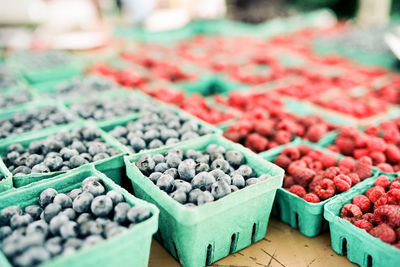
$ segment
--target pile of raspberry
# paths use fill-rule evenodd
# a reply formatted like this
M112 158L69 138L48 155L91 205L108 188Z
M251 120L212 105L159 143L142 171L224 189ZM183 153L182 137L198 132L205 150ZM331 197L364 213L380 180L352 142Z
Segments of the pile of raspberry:
M396 77L396 78L390 80L390 83L384 85L377 88L372 88L369 92L372 96L393 104L400 104L400 77Z
M400 137L400 133L397 127L388 128L381 138L379 129L374 126L368 127L367 126L366 133L361 132L356 128L351 126L347 126L342 128L333 145L328 146L327 148L338 153L358 159L362 157L367 157L372 161L373 165L385 172L396 172L400 170L400 148L395 144Z
M271 149L280 145L286 144L290 142L296 137L300 137L308 140L312 142L317 142L330 131L337 129L318 115L310 115L302 117L298 117L293 114L287 113L281 110L270 112L261 107L249 112L244 113L238 122L231 126L224 132L224 136L232 141L240 143L257 153Z
M400 178L398 177L390 182L387 176L381 174L376 180L374 186L366 191L365 195L358 195L353 198L351 204L345 204L342 208L340 216L360 228L365 230L373 236L378 238L385 242L394 246L400 249Z
M310 146L304 145L288 147L283 150L279 156L275 158L274 163L284 169L286 174L284 178L283 185L285 189L309 202L316 203L323 201L332 197L336 194L349 190L354 185L367 178L372 176L372 165L368 158L361 158L357 163L352 157L345 157L339 160L335 154L323 152L317 149L312 149Z

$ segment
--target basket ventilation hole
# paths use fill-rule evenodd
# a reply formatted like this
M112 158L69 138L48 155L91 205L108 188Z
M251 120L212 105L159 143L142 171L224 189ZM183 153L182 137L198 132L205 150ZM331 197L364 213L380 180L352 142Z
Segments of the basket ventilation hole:
M258 224L254 223L252 229L252 233L251 240L253 244L255 242L255 238L257 225Z
M213 261L212 256L212 246L210 243L207 247L206 261L206 265L211 265Z
M373 265L373 260L371 255L368 255L367 258L367 267L372 267Z
M347 242L346 238L343 238L342 243L342 253L343 255L347 255Z
M179 262L179 257L178 250L177 250L175 242L172 242L174 248L175 256L176 254L176 258Z
M299 228L299 216L297 212L295 215L295 227L298 228Z
M238 236L238 234L234 233L231 238L231 241L230 252L229 252L230 254L234 252L236 248Z
M274 206L276 217L277 218L281 218L281 208L279 204L277 203L275 203L275 208Z

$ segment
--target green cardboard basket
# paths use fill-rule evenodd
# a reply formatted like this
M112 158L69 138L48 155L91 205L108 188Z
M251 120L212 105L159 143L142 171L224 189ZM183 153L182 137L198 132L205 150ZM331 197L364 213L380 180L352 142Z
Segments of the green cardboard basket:
M217 201L193 208L188 208L174 200L158 188L147 178L142 175L133 162L138 159L141 155L133 155L125 158L128 177L131 179L134 191L138 197L156 205L160 210L160 230L156 236L159 242L185 267L200 266L208 265L230 254L240 250L262 239L265 235L276 189L281 186L284 173L282 169L273 164L262 159L252 152L240 145L227 140L217 135L211 135L206 138L185 144L179 144L175 146L185 151L189 149L204 150L211 143L223 146L228 150L235 149L240 151L244 154L248 164L256 171L258 175L268 173L273 177L252 186L244 188ZM149 154L165 153L169 148L162 148L157 150L152 150Z
M103 174L95 170L92 165L86 165L63 175L58 176L53 179L42 182L35 183L13 191L0 195L0 210L10 205L17 205L21 208L37 203L39 195L42 191L48 188L53 188L60 192L67 192L75 188L79 188L83 180L89 176L98 176L108 190L115 190L121 193L129 205L138 205L143 206L151 211L152 217L142 223L138 224L119 235L88 248L79 250L72 255L68 256L60 255L41 265L43 267L63 267L72 266L76 267L99 266L111 267L120 266L133 266L144 267L148 265L152 235L157 231L159 211L155 206L139 199L135 197L119 186ZM5 267L10 267L12 266L3 253L0 252L0 266Z
M32 141L40 140L44 139L49 136L56 133L61 130L71 130L74 128L81 126L94 126L89 123L77 122L64 127L59 128L41 132L33 133L17 140L8 140L0 143L0 156L4 156L6 152L7 147L12 144L17 143L21 144L24 147L28 147ZM123 159L124 153L120 154L112 157L94 162L93 164L101 171L112 177L116 183L120 183L121 179L124 169L124 164ZM21 176L13 177L13 185L17 188L27 185L34 182L53 177L60 174L65 173L65 171L59 171L47 173L32 174ZM101 137L109 146L114 148L122 152L121 146L123 146L113 138L100 129L98 129L100 133Z
M335 195L333 197L318 203L312 203L308 202L294 194L280 187L277 192L273 209L273 215L279 218L283 222L290 225L293 228L298 229L304 235L308 237L312 237L316 236L329 227L323 216L323 210L325 205L343 194L343 193ZM315 144L301 140L295 143L280 147L268 155L262 157L272 162L286 147L295 145L296 146L303 144L308 145L314 149L318 149L322 151L332 153L338 155L339 158L343 156L327 150L321 147L317 144ZM350 188L348 191L353 191L365 184L363 183L376 178L378 174L377 170L373 170L373 176Z
M374 185L374 180L365 181L362 186L350 191L346 192L324 206L324 217L329 223L331 238L331 244L334 251L340 255L346 255L350 261L364 267L398 266L400 261L400 249L390 245L371 235L364 230L357 227L339 216L343 205L351 202L356 195L363 194ZM397 175L388 176L392 181Z
M2 160L0 158L0 172L4 177L4 179L0 180L0 193L1 193L13 188L12 174L10 173Z

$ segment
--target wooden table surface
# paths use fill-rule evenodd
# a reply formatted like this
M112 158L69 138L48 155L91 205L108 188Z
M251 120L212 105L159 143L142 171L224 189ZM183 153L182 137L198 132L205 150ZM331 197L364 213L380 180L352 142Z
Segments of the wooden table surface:
M231 267L265 267L286 266L307 267L311 266L336 267L357 266L349 261L345 256L340 256L333 251L330 244L330 236L328 231L316 237L310 238L301 235L299 231L291 228L287 225L280 222L275 218L271 217L265 238L249 247L216 262L210 266ZM153 238L149 264L150 267L161 267L159 266L175 267L182 266Z

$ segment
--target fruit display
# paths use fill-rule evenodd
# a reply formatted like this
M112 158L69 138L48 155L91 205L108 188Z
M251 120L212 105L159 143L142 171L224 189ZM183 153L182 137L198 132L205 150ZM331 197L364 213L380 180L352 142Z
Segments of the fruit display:
M286 148L275 158L274 163L287 171L284 178L283 187L290 192L302 198L308 202L316 203L327 200L337 194L347 191L353 186L366 179L372 176L372 163L370 158L366 157L361 158L356 162L352 157L344 157L340 159L335 154L322 151L318 149L313 149L309 146L305 145L299 146L290 146Z
M4 254L13 265L18 267L29 266L35 266L45 263L58 256L69 256L122 234L137 225L149 219L152 215L150 210L143 206L130 204L119 191L109 190L97 176L89 176L82 181L81 186L64 193L59 192L53 188L44 189L32 204L22 207L14 205L4 207L0 213L0 246Z
M10 68L9 68L5 65L0 65L0 88L3 89L11 88L18 85L18 81L16 73Z
M15 177L32 174L53 172L58 171L65 171L93 162L111 157L120 153L119 151L109 145L101 138L101 134L97 128L85 127L78 127L71 130L62 130L55 134L40 140L33 140L25 147L19 143L15 143L8 145L3 153L2 158L7 167Z
M28 90L23 89L16 92L2 93L1 92L0 99L0 108L7 108L27 103L32 100L32 97Z
M152 156L145 154L138 159L135 164L142 174L149 178L159 189L165 192L176 201L189 207L193 207L205 204L222 198L245 187L264 181L270 177L269 173L258 176L251 166L246 165L246 160L244 156L240 151L232 150L227 151L224 147L214 144L207 145L206 152L195 150L182 151L180 148L173 148L169 150L164 154L156 154Z
M351 203L346 204L341 208L340 217L350 222L357 227L363 229L373 236L381 240L398 248L400 248L400 237L399 233L400 221L400 185L399 178L389 181L388 177L384 175L380 175L375 181L374 186L370 188L363 194L358 195L353 198Z
M36 69L34 70L43 69L49 69L64 66L70 64L72 59L69 54L61 51L45 51L41 52L21 51L22 52L17 52L13 59L21 66L22 66L24 70L29 70Z
M60 110L56 107L52 106L44 106L33 109L24 111L20 111L13 113L10 117L0 118L0 138L5 138L28 132L35 131L54 126L66 124L76 120L76 117L70 114Z

